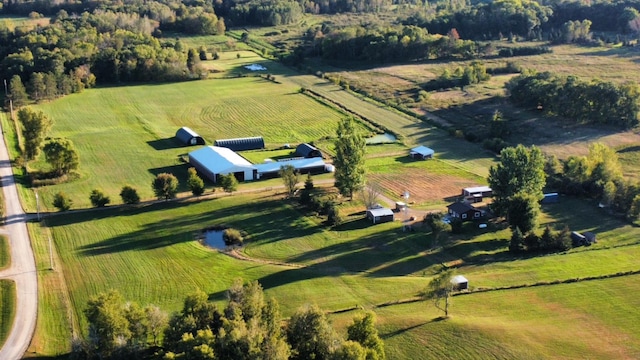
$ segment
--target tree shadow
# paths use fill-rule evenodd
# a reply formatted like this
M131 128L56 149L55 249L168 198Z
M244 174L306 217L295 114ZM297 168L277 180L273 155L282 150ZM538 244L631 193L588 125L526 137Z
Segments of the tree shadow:
M426 325L433 323L435 323L447 320L447 318L443 316L439 316L429 321L422 323L417 324L404 328L393 331L388 333L384 333L379 336L384 340L400 335L401 335L407 332Z

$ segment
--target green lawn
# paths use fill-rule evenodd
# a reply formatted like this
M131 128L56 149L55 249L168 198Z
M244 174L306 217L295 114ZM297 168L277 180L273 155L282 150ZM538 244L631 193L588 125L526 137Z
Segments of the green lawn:
M15 315L16 293L15 284L12 280L0 280L0 347L4 344L12 326Z
M11 260L9 243L8 242L8 238L4 235L0 235L0 269L2 269L8 266L9 265Z

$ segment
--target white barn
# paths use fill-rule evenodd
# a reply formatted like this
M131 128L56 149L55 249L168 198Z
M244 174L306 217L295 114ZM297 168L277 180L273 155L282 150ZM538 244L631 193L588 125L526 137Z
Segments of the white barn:
M257 179L257 169L247 160L235 152L227 148L214 146L207 146L189 153L189 163L199 172L204 175L212 181L216 183L218 174L227 175L232 173L238 181L249 181Z
M423 159L429 159L434 157L435 151L432 149L428 147L424 146L417 146L419 147L412 148L410 151L410 155L412 158Z

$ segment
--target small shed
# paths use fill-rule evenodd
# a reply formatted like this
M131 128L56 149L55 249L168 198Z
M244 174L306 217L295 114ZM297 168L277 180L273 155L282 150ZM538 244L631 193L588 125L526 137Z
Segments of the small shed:
M315 147L307 143L302 143L296 147L295 154L297 156L307 158L314 158L318 157L321 158L323 157L321 151Z
M205 140L199 135L191 129L187 127L181 127L176 133L175 137L182 143L186 145L205 145Z
M468 279L465 277L461 275L455 275L450 281L452 285L453 283L453 289L456 290L467 290L468 288Z
M412 158L417 159L423 159L421 160L433 158L434 154L434 150L428 147L424 146L419 146L411 149L409 154Z
M478 219L480 219L482 215L482 211L474 207L469 204L460 202L456 202L447 206L448 210L448 213L451 217L460 219L463 221Z
M366 212L366 217L374 224L386 222L390 222L394 220L394 214L392 210L387 208L375 208L373 209L368 209Z
M546 193L541 201L542 204L557 203L559 199L559 197L558 193Z
M578 232L574 231L570 234L571 241L572 239L572 244L574 247L584 245L590 245L590 243L586 238L586 237Z
M472 196L488 197L492 196L492 189L488 186L474 186L476 187L471 187L463 188L462 191L462 195L465 197L474 197Z
M222 147L230 149L234 151L254 150L259 149L264 149L265 147L264 139L260 136L258 137L235 138L233 139L223 139L215 140L214 145L218 147Z
M589 243L595 243L597 242L596 235L592 232L585 232L582 234Z

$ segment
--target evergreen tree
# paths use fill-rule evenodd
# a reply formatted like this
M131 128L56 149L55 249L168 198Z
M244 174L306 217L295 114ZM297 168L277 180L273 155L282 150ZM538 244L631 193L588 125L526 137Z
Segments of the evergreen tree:
M234 174L222 175L218 175L219 180L222 187L224 191L231 194L232 192L236 191L238 186L238 182Z
M189 188L193 195L198 196L203 195L205 188L203 179L198 176L195 168L191 167L188 171L187 187Z
M524 237L522 233L518 227L513 227L512 230L512 235L510 240L509 249L510 252L517 253L524 251L525 248L524 243Z
M14 108L19 108L27 104L28 100L28 95L25 87L19 75L14 75L10 81L9 88L10 92L9 93L9 97L11 100Z
M41 111L35 111L30 108L23 108L18 111L18 118L22 126L22 132L24 140L24 150L23 157L28 161L34 160L39 155L43 141L52 125L52 120Z

